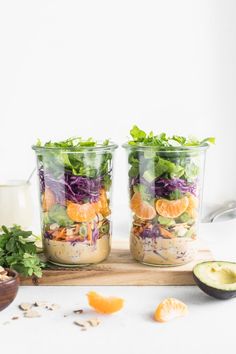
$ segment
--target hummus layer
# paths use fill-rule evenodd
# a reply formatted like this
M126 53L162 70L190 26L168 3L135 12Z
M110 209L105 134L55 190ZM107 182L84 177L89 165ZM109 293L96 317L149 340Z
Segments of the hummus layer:
M110 252L110 236L105 235L98 239L97 240L95 245L91 245L87 243L81 242L77 242L73 243L66 241L57 241L48 239L44 239L43 244L44 248L44 252L48 260L55 263L67 265L82 265L89 264L98 263L106 259Z
M172 266L184 264L190 262L195 258L196 252L196 242L198 241L188 238L175 238L171 239L157 238L143 238L135 236L131 234L130 241L130 247L132 256L138 261L144 263L152 265L161 265Z

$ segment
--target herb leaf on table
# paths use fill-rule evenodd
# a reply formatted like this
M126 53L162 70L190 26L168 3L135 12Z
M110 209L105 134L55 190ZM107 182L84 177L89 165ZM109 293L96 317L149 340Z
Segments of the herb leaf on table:
M42 277L42 268L44 267L44 263L40 260L37 254L37 248L35 245L36 238L31 231L26 231L22 230L20 226L16 225L8 229L5 225L1 227L2 232L0 235L0 264L1 266L14 269L24 276L30 276L34 275L38 277Z

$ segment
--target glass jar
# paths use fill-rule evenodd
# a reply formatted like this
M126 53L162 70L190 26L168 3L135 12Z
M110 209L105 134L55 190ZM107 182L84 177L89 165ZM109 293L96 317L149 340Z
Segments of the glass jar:
M36 153L40 189L41 223L43 246L44 252L48 260L52 263L65 266L86 265L97 263L105 260L108 256L110 251L111 235L111 201L112 167L113 154L118 145L113 144L105 145L100 144L93 146L82 146L78 149L70 148L44 147L32 146Z
M125 143L123 146L127 150L129 167L129 187L130 207L132 214L132 219L130 231L130 247L131 253L134 259L140 262L148 265L163 266L175 266L185 264L193 260L196 254L196 242L200 217L201 204L206 146L202 147L183 147L160 148L153 146L133 146Z

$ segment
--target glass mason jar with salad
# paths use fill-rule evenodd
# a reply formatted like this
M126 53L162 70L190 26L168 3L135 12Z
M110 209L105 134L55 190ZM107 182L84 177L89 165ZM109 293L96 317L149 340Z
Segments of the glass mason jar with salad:
M196 242L200 217L205 155L207 149L210 143L214 143L214 138L209 138L199 141L194 138L186 138L179 136L167 137L165 133L159 135L147 134L135 125L130 132L132 139L122 146L128 151L129 173L129 187L130 207L132 214L132 218L130 234L130 250L134 259L147 265L166 266L174 266L188 263L194 259L196 251Z
M36 151L40 190L41 224L44 253L49 261L55 264L67 266L86 265L97 263L102 261L108 257L110 251L111 231L111 201L112 167L113 152L118 146L106 140L101 144L90 139L72 138L61 142L49 142L43 145L40 141L32 148Z

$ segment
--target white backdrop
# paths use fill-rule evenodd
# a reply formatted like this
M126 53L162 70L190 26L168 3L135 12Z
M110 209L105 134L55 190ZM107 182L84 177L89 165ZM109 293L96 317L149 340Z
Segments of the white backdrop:
M180 134L192 134L203 137L214 135L217 139L217 145L208 152L205 188L205 206L208 212L217 204L236 197L236 159L235 124L236 108L235 100L236 94L236 2L232 0L167 1L149 0L98 0L51 1L47 0L13 0L0 2L0 108L1 130L0 150L1 178L26 178L34 165L34 156L30 147L39 137L45 140L63 138L78 135L100 138L110 137L119 144L126 140L130 127L135 123L148 130L174 132ZM126 164L124 152L120 148L117 152L114 201L114 208L121 223L127 213L126 196Z

